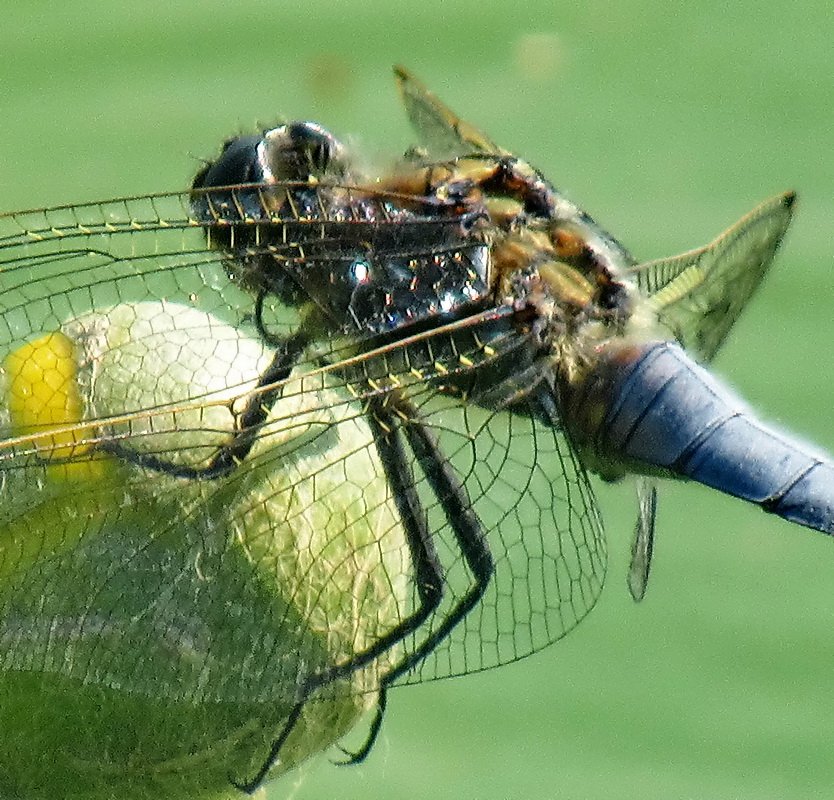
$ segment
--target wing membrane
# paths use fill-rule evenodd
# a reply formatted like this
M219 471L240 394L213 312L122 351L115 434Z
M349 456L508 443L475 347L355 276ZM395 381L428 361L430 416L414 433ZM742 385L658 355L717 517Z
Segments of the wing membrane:
M477 410L464 401L471 373L495 359L511 357L525 342L503 322L501 309L472 313L370 347L361 334L319 337L281 385L256 388L271 352L252 323L252 295L231 277L230 256L205 244L205 218L194 214L191 194L173 194L6 215L0 219L0 345L3 356L3 405L0 409L0 528L5 544L0 572L0 637L4 670L35 669L97 685L123 687L146 696L277 703L279 716L293 702L306 675L354 657L407 614L416 601L415 575L399 518L365 416L369 398L403 393L437 436L466 489L496 556L496 576L484 604L407 682L480 669L521 657L565 634L589 611L601 588L605 564L604 544L588 480L563 435L525 415ZM311 217L270 204L269 226L254 213L250 195L219 200L210 235L234 229L242 258L281 257L304 290L303 268L333 276L366 252L355 243L400 227L394 215L344 219L328 201ZM253 393L269 390L281 395L254 433L254 447L238 468L215 480L184 479L108 453L107 444L118 443L121 452L152 453L176 465L200 465L233 434L237 418ZM438 544L448 589L444 603L418 634L350 679L348 693L377 687L379 672L433 631L469 579L438 499L418 468L413 476ZM456 217L419 221L412 212L406 222L436 245L441 230L448 257L473 244ZM289 336L302 323L299 312L273 301L274 327ZM34 377L11 365L21 347L33 348L25 362L40 364ZM305 184L301 190L322 197L322 187ZM29 404L32 388L44 407Z
M789 192L764 202L707 245L675 257L646 262L631 269L643 291L650 295L661 317L684 346L703 360L708 362L715 355L736 319L761 282L790 223L795 195Z
M423 302L414 319L442 313L452 305L476 299L484 292L488 264L486 247L469 228L478 211L459 213L433 198L408 197L371 188L319 182L213 188L199 192L162 194L0 215L0 254L4 269L2 282L7 323L17 323L1 338L23 335L27 320L35 320L32 330L56 328L66 317L121 301L160 297L191 302L226 315L252 305L250 294L239 287L287 293L286 282L298 288L332 320L343 321L354 335L368 336L404 322L400 313L407 291L423 291ZM231 285L217 268L220 263L240 279ZM449 295L454 286L466 287L466 295Z
M632 544L631 557L627 581L630 593L635 602L640 602L644 598L649 578L653 554L655 533L655 522L657 506L657 488L654 482L645 478L638 478L637 483L638 517L635 528Z
M483 133L460 118L431 92L404 67L396 66L394 70L399 92L411 125L420 138L420 142L436 157L448 157L471 154L475 152L504 155L509 153L494 143Z
M464 481L471 505L480 520L497 564L495 574L478 606L452 632L448 641L433 651L413 674L404 676L401 682L412 683L448 674L462 674L516 660L571 631L592 608L601 590L606 564L605 543L588 479L565 438L552 428L546 428L529 415L495 414L432 395L419 405L424 422L439 435L450 462ZM436 500L432 500L420 481L431 527L442 534L435 539L446 570L445 609L463 596L471 581ZM431 620L427 629L433 630L443 618L442 612ZM406 642L406 653L418 642Z

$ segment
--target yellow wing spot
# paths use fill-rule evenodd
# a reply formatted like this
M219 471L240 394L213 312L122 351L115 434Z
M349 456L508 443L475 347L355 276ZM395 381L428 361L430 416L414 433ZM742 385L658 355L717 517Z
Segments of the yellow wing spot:
M496 353L495 349L488 345L483 345L483 352L486 357L493 357Z
M678 301L703 283L706 277L704 270L696 266L691 266L683 271L665 286L658 290L650 298L655 307L661 309Z
M443 363L435 361L434 363L435 371L439 374L448 374L448 369Z
M465 355L461 354L458 357L458 359L460 364L465 367L469 367L473 366L473 361Z
M64 462L50 465L48 471L51 478L78 480L101 478L104 463L100 455L91 453L91 445L82 443L94 435L93 426L80 426L84 407L77 381L77 363L74 343L62 333L54 331L19 347L4 359L3 368L7 376L6 388L10 419L15 435L31 435L32 442L40 457L46 461Z

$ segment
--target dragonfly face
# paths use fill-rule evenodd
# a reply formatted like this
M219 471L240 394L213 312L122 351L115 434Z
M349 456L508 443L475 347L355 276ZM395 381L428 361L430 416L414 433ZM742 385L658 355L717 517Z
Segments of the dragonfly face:
M122 695L225 709L230 744L222 772L246 790L336 738L370 702L379 707L361 760L378 732L389 686L482 669L521 658L567 634L589 612L601 590L605 569L604 538L587 470L612 481L630 472L645 475L629 586L636 598L645 590L653 535L657 476L690 477L762 505L790 520L829 532L834 528L834 469L756 421L679 346L708 362L757 287L790 221L792 194L768 200L708 246L668 260L637 264L620 244L527 164L460 120L405 71L397 71L401 95L423 145L382 176L363 173L337 138L313 122L293 123L231 141L186 192L11 214L0 219L0 317L5 383L0 473L6 486L1 517L11 556L0 570L0 668L11 686L26 669L42 676L39 686L96 687L118 711ZM117 657L116 636L149 653L137 661ZM325 733L310 708L326 709L337 722ZM224 738L221 730L195 725L206 741ZM82 592L68 586L67 574L84 575Z

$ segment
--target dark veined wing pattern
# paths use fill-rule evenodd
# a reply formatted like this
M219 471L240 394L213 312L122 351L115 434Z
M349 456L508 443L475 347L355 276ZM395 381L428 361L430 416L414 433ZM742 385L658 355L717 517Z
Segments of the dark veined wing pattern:
M335 214L332 203L300 214L296 206L260 219L249 190L212 193L221 212L209 219L209 239L237 237L242 260L270 259L295 276L307 296L299 308L269 300L269 337L290 337L304 322L307 300L343 326L312 338L293 370L273 385L258 384L274 352L254 320L252 294L228 275L236 269L224 251L206 246L206 214L195 215L189 194L157 195L9 215L0 219L2 349L8 409L4 409L0 470L6 491L2 522L12 543L3 556L0 629L4 670L34 668L143 694L234 702L276 701L286 711L310 676L351 661L412 613L420 588L390 478L382 467L368 408L395 397L437 440L490 544L497 569L481 603L401 683L466 672L513 661L563 636L591 609L603 585L606 548L588 479L563 434L526 413L491 412L466 404L466 375L478 365L512 354L519 341L500 326L500 311L479 310L447 323L442 305L427 298L415 320L437 317L407 337L385 337L401 323L390 311L403 305L388 298L363 302L364 320L327 306L326 288L340 281L349 288L384 259L412 272L456 264L472 273L472 300L478 297L483 244L460 232L466 214L410 216L404 241L402 218ZM422 456L411 454L405 479L420 500L444 575L442 604L419 629L377 656L351 685L374 689L385 670L419 649L473 582ZM230 440L245 406L260 393L275 399L239 466L220 477L188 479L147 465L147 453L173 465L197 470ZM33 419L18 409L15 393L30 394L54 374L62 378ZM272 197L279 191L321 197L326 186L268 187ZM46 338L46 363L33 379L18 364L39 361ZM63 586L68 572L76 576L71 593Z

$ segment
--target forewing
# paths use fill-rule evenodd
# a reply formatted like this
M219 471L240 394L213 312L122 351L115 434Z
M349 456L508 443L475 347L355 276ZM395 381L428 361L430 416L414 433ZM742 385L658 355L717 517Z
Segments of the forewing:
M401 682L410 683L481 670L519 659L563 637L581 621L595 604L603 584L606 566L605 543L592 489L571 445L559 430L540 422L533 413L490 412L439 394L415 392L411 398L424 425L438 438L444 454L464 485L468 505L476 514L495 563L495 573L482 599L439 646ZM439 499L429 489L422 469L414 469L415 480L426 511L444 574L443 604L416 637L403 644L407 654L437 628L474 583Z
M676 338L691 352L704 361L710 361L721 345L733 324L761 282L790 223L795 194L787 193L764 202L706 246L674 257L642 263L630 269L643 292L648 295L661 320L667 324Z
M431 92L406 69L400 66L395 66L394 71L399 92L411 125L418 135L420 143L426 147L433 157L440 158L471 154L477 152L493 154L507 154L507 151L497 145L481 132L460 118Z
M254 433L254 447L235 470L217 479L181 478L126 456L150 454L176 467L199 468L230 440L243 407L258 396L257 382L273 355L252 324L252 295L230 280L228 256L205 245L204 218L194 218L190 196L177 193L6 215L0 221L0 353L3 359L3 404L0 410L0 522L4 543L0 577L0 671L27 670L171 702L207 701L258 706L271 733L312 673L353 659L414 609L415 575L404 533L365 415L370 398L402 393L412 400L460 476L495 554L497 573L484 602L410 680L481 669L521 657L564 635L589 611L601 589L606 555L593 495L572 449L560 433L526 414L486 412L470 406L445 383L521 346L511 326L495 329L501 308L368 350L357 336L318 340L279 391L280 397ZM295 259L302 265L307 242L333 239L335 264L363 226L370 236L379 222L298 214L272 217L268 237L252 208L218 214L212 238L243 244L241 252ZM426 636L470 581L439 501L418 469L413 474L440 551L448 589L443 605L417 636ZM343 719L360 714L383 671L417 643L394 648L331 691L343 691ZM297 308L280 308L269 331L291 335L301 322Z
M231 439L238 418L272 356L251 324L253 297L228 279L226 255L206 247L205 233L192 215L188 195L164 195L9 215L0 219L0 348L3 399L0 408L0 532L3 538L0 576L0 671L26 670L157 699L260 704L271 734L307 674L347 656L344 650L377 635L352 623L360 616L347 605L339 617L332 592L361 575L369 598L377 575L385 587L364 610L386 607L395 618L399 587L386 563L399 557L402 548L378 546L389 534L395 541L400 527L385 484L373 467L374 449L361 414L317 377L299 378L258 433L252 452L239 469L217 480L182 479L109 454L108 446L117 444L123 453L152 454L176 467L199 467ZM287 309L278 324L289 335L298 323L297 310ZM296 242L286 243L287 253L297 254ZM342 710L363 705L350 699ZM317 556L330 543L329 555Z
M241 186L231 191L213 188L194 195L190 202L197 219L206 223L213 242L232 254L228 265L242 283L280 301L295 292L298 304L311 303L324 315L328 328L358 337L368 337L449 314L484 298L489 292L490 250L478 224L485 212L479 202L469 203L383 191L375 188L318 183L271 186Z

